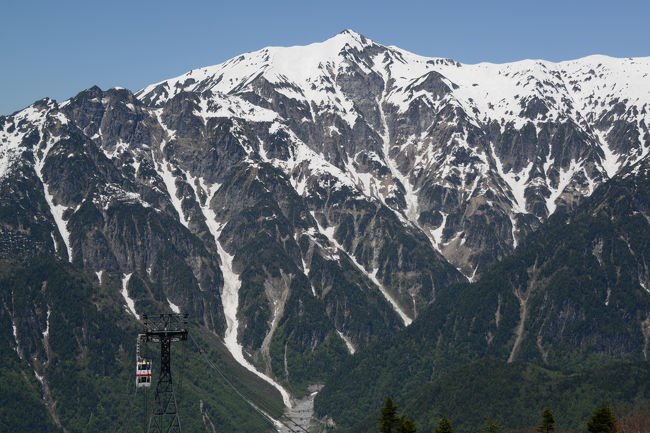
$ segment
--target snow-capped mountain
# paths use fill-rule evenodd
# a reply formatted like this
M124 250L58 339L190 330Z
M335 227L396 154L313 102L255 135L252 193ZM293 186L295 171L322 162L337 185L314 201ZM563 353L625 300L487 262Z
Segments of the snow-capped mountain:
M273 47L239 56L219 65L191 71L185 75L145 87L136 96L150 106L159 107L184 91L199 96L193 112L200 119L225 116L250 122L266 129L252 138L252 150L290 176L298 194L304 195L313 173L329 173L364 197L382 202L426 235L434 247L467 276L475 276L515 247L519 239L560 207L572 207L575 201L593 191L594 187L647 154L650 101L650 58L623 59L595 56L559 63L529 60L501 65L489 64L465 65L446 59L420 57L395 47L382 46L348 29L325 42L302 47ZM285 133L288 139L285 155L274 154L264 137Z
M514 249L519 241L555 211L569 209L620 170L639 160L650 151L650 58L622 59L594 56L567 62L525 61L508 64L463 65L452 60L422 57L397 48L380 45L352 31L345 31L324 42L301 47L267 48L146 87L134 94L127 90L91 88L61 104L45 99L0 120L0 230L5 260L26 260L38 253L54 254L91 275L133 316L165 307L187 311L203 325L221 335L234 357L271 383L300 391L328 374L350 353L411 323L442 287L477 276ZM39 317L49 310L43 305L33 315Z

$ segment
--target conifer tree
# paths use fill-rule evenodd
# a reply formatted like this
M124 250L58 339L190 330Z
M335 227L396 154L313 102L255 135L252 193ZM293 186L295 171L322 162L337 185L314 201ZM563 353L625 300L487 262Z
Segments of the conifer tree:
M498 423L499 422L495 422L488 418L487 421L487 425L482 431L482 433L500 433L500 427Z
M554 425L555 421L553 414L549 408L545 408L542 413L542 423L534 429L541 433L551 433L555 431Z
M402 415L400 418L398 427L395 431L395 433L417 433L417 430L415 425L406 415Z
M378 418L379 424L378 428L381 433L393 433L393 429L397 427L399 422L397 415L397 406L393 404L392 400L389 395L386 399L384 407L381 410L381 417Z
M603 402L600 408L596 409L587 423L588 431L591 433L616 433L617 429L616 427L617 421L615 414L609 405L605 402Z
M452 427L450 422L444 415L440 420L438 424L438 426L435 430L434 433L454 433L453 427Z

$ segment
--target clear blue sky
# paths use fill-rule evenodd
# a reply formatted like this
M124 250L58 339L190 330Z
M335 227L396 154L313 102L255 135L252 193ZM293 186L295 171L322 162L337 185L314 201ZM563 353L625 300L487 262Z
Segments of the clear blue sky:
M0 9L0 115L10 113L46 96L62 101L95 84L104 89L119 86L136 90L148 84L181 74L191 69L219 63L239 54L272 45L300 45L324 40L348 27L382 44L398 46L421 55L452 58L464 63L516 61L526 58L540 58L555 61L571 59L593 54L604 54L617 57L650 56L650 2L640 0L596 1L555 0L539 1L359 1L349 0L309 1L168 1L164 0L56 1L7 0Z

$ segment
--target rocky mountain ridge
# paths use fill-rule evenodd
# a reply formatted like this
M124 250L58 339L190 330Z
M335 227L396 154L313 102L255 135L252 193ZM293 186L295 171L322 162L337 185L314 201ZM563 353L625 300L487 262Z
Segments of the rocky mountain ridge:
M195 70L179 77L148 86L136 94L145 103L157 107L185 91L201 96L193 112L200 118L227 116L270 125L270 135L286 129L292 154L276 154L259 132L252 148L289 175L298 192L304 195L306 173L298 167L305 158L311 161L308 172L326 171L367 198L381 201L426 234L435 248L468 277L480 275L486 267L515 247L518 240L559 208L572 208L581 197L591 194L596 186L648 153L648 111L650 107L650 58L620 59L598 56L557 63L529 60L501 65L490 64L464 65L449 59L421 57L395 47L385 47L349 30L326 41L303 47L273 47L241 55L222 64ZM480 230L475 221L488 219L493 227ZM303 145L322 157L303 152Z

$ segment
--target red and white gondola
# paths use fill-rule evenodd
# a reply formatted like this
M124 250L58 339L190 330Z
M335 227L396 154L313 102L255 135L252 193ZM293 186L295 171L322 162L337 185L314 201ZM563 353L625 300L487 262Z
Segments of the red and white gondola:
M143 358L140 353L140 343L144 335L140 334L137 339L136 362L136 387L150 387L152 379L152 363L151 359Z

